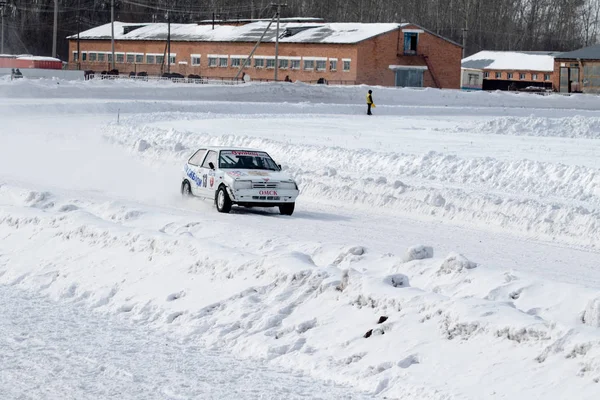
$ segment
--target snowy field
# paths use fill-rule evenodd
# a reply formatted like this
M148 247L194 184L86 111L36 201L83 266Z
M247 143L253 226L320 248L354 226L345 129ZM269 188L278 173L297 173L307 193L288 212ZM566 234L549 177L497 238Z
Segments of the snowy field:
M201 398L283 398L490 399L596 399L600 386L600 117L600 98L374 88L375 116L365 116L365 87L253 84L230 87L131 82L20 81L0 81L0 302L4 317L0 321L0 391L16 398L59 398L70 387L74 398ZM179 191L181 165L195 148L209 144L265 148L302 186L294 216L288 218L268 209L219 214L209 202L181 199Z

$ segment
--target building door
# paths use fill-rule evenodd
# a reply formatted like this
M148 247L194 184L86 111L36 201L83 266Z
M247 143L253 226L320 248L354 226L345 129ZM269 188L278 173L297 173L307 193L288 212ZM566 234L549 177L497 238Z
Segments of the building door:
M420 69L399 69L395 71L395 85L398 87L423 87L423 80L424 70Z
M579 82L579 68L570 68L569 74L570 92L580 92L581 90Z
M560 93L569 93L570 91L570 87L569 83L570 81L569 72L569 68L565 67L561 67L560 70Z

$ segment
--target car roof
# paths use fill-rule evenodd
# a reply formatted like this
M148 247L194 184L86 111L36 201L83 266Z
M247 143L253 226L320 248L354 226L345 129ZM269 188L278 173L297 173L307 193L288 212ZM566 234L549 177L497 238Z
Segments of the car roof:
M219 151L223 150L244 151L264 152L266 151L254 148L235 147L223 146L207 146L203 148L205 148L208 150Z

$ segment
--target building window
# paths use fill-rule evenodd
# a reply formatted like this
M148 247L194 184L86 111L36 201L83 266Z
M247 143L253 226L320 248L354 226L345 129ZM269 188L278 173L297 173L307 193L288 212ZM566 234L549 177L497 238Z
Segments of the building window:
M226 57L219 57L219 67L223 67L224 68L228 67L228 58Z
M534 81L538 80L538 74L532 74L532 80Z
M201 57L200 55L196 54L192 54L191 57L191 65L194 66L198 66L200 65Z
M343 71L346 72L350 71L351 67L351 60L347 59L345 60L343 60Z
M116 62L119 63L124 63L125 57L126 56L122 53L117 53L116 56Z
M275 67L275 60L274 58L272 59L267 59L266 62L266 67L269 69L274 69Z
M89 61L92 62L96 62L97 58L97 53L90 53L88 54L89 58Z
M314 68L314 60L306 60L305 58L304 63L304 70L313 70Z
M108 62L112 62L112 53L108 53L106 54L107 60Z
M489 78L490 74L489 72L484 72L484 78Z
M78 54L77 52L73 52L73 56L72 59L74 62L78 61Z
M134 63L135 61L135 56L134 54L130 54L128 53L126 57L126 62L129 63Z
M418 33L410 32L405 32L404 35L404 54L407 55L416 55L417 53Z
M241 67L242 63L242 59L238 57L232 57L231 60L231 67L237 68Z
M507 79L513 79L513 73L507 73Z
M291 60L291 69L295 70L299 70L300 68L300 60Z
M257 68L264 68L265 62L264 64L265 59L261 58L255 58L255 62L254 66Z
M316 67L317 71L326 71L326 60L317 60L316 63Z
M142 54L136 54L135 57L135 62L139 64L143 63L143 61L144 55Z
M170 55L169 60L171 65L175 65L176 63L176 55Z
M217 57L213 56L209 56L208 59L208 66L211 67L217 67L218 60Z
M85 61L83 62L87 61L87 54L88 53L84 52L82 54L82 61Z
M336 59L330 59L329 62L330 67L330 71L337 71L337 64L338 60Z
M155 63L158 64L163 64L164 62L164 56L162 55L157 55L155 58Z
M549 81L551 80L550 75L551 74L545 74L544 76L544 80Z
M97 61L100 62L104 62L105 60L105 54L103 53L98 53L97 56Z
M149 64L154 64L155 62L155 56L153 55L146 55L146 63Z
M288 69L289 63L290 62L286 59L280 59L279 62L279 68L282 69Z
M480 78L478 74L473 74L469 73L468 76L468 85L471 87L478 87L480 84L479 79L480 81Z
M495 74L495 78L497 79L501 79L502 77L502 73L500 72L496 72Z
M526 74L522 73L519 75L519 79L521 80L525 80L526 78Z

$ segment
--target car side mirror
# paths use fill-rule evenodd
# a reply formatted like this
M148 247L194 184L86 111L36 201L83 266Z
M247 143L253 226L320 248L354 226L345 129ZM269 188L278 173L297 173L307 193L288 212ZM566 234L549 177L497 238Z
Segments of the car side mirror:
M211 170L215 170L215 167L213 163L211 162L209 162L209 167Z
M278 167L281 172L282 168L281 164L278 164Z

